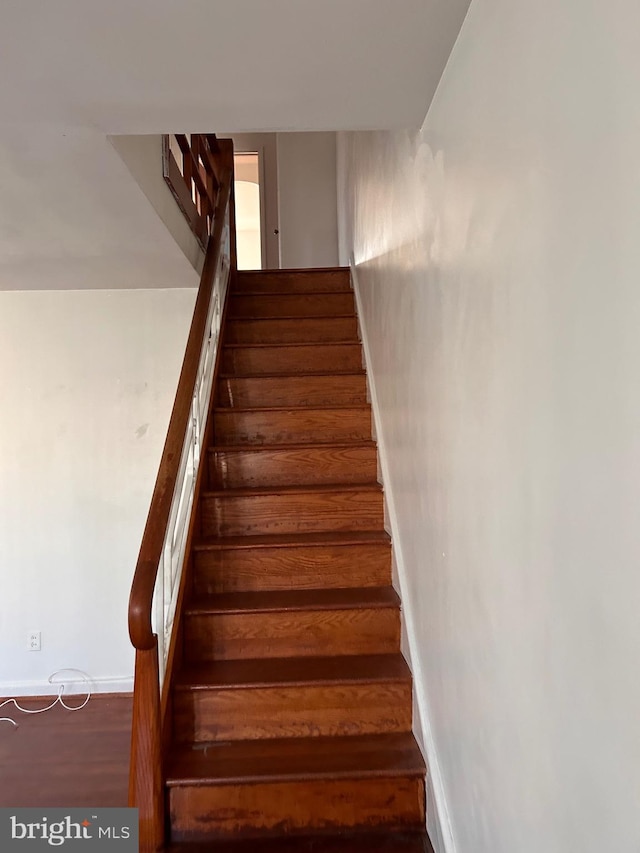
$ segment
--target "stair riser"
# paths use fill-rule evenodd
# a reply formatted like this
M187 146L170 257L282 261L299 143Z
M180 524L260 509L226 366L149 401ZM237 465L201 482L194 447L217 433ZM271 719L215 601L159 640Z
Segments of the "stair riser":
M209 454L210 483L212 488L241 488L271 486L336 484L362 484L375 482L377 477L377 460L375 445L330 448L312 447L307 449L244 451L217 451Z
M235 408L284 407L347 405L365 405L367 401L366 377L362 375L293 376L248 378L244 377L220 378L217 394L217 406Z
M424 830L425 806L424 781L420 778L396 776L389 778L361 779L315 780L245 785L185 786L170 788L170 810L173 841L211 840L272 834L301 833L311 830L350 829L397 829Z
M350 275L348 270L327 270L320 272L277 272L269 273L263 271L257 274L239 272L234 283L234 293L249 292L303 293L341 290L350 291Z
M203 536L230 536L340 531L381 530L384 524L382 492L377 491L343 492L233 496L204 495L201 501L201 522Z
M359 544L346 546L336 546L239 549L216 551L194 551L195 564L194 587L196 596L217 593L251 591L297 590L321 588L349 588L386 586L391 584L391 550L388 544Z
M214 614L187 615L185 629L185 649L189 660L225 660L343 655L395 653L399 651L400 635L400 617L398 607L366 608Z
M287 295L232 295L230 302L230 318L247 317L255 318L318 317L348 315L354 315L355 309L353 293L339 293Z
M216 410L214 417L215 440L217 445L258 445L371 440L371 412L368 406L349 409L298 409L270 411L266 410Z
M253 320L249 319L228 321L225 332L225 343L268 344L310 342L358 341L357 318L349 317L308 318Z
M234 374L240 376L281 375L321 372L358 371L362 369L362 349L360 343L348 344L315 344L307 346L225 347L223 350L221 370L223 374Z
M325 736L346 736L411 731L411 682L379 683L348 685L288 686L253 688L231 688L176 692L174 699L174 729L178 740L199 742Z

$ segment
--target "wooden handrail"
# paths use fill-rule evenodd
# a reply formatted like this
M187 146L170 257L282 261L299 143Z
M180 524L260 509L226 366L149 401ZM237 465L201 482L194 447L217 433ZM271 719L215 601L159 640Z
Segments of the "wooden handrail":
M129 603L129 634L134 647L141 650L152 649L154 642L151 620L153 595L156 581L156 576L176 483L186 427L191 414L191 406L213 284L213 275L217 265L224 222L223 213L230 199L232 169L226 168L214 222L214 228L209 243L173 408L134 576ZM225 141L220 140L218 144L223 145Z
M198 226L210 225L206 255L177 390L130 593L128 618L130 639L136 651L129 794L129 805L139 809L139 848L142 853L151 853L163 847L165 828L164 805L164 778L162 764L162 731L158 637L153 631L152 618L155 590L181 468L183 450L193 414L194 399L203 351L211 328L210 313L218 303L212 301L223 244L225 218L229 221L230 233L229 262L232 273L236 268L235 237L235 220L233 208L233 143L229 140L217 140L215 153L204 137L193 138L196 152L205 152L208 165L203 170L207 176L215 161L215 208L208 190L207 202L211 207L203 206ZM199 168L199 156L190 162Z

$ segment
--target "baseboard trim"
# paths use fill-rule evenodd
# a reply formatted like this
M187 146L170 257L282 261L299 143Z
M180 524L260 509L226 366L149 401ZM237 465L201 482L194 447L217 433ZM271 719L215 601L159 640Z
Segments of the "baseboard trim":
M367 375L367 380L373 416L373 424L377 441L380 471L384 489L386 514L392 539L392 548L395 567L395 578L402 603L403 617L403 649L413 675L414 683L414 733L423 750L428 768L427 789L427 829L436 853L456 853L456 849L429 715L424 676L417 648L416 620L408 590L407 576L399 530L398 517L394 496L379 402L377 394L375 374L373 370L369 341L362 308L362 300L356 264L352 254L350 261L351 276Z
M33 698L57 696L61 684L64 684L64 696L87 695L87 683L78 677L70 675L67 679L57 679L55 683L51 683L47 680L8 682L0 682L0 700L8 698ZM112 678L91 678L88 683L92 694L131 694L133 690L133 677L114 677Z

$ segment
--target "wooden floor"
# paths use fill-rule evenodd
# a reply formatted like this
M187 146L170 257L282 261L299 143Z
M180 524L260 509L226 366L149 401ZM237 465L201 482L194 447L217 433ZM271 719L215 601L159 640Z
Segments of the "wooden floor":
M7 707L0 714L10 716L20 724L17 729L7 723L0 723L0 807L73 807L94 806L103 807L126 806L131 722L131 697L93 696L85 709L72 713L59 707L40 715L23 715ZM173 845L166 853L253 853L433 853L426 836L413 834L363 835L345 833L337 836L320 836L221 843L196 845L186 844ZM20 700L24 707L37 708L47 703L40 700Z
M124 696L97 696L92 697L84 709L72 713L58 706L42 714L25 715L6 705L0 712L0 716L9 716L19 724L18 729L6 722L0 723L0 807L111 807L127 805L128 770L130 746L132 698ZM25 708L43 708L50 700L20 700ZM73 704L76 698L68 697L68 704Z
M251 840L232 842L215 842L199 844L178 844L169 847L167 853L433 853L428 837L422 834L406 833L375 834L377 835L344 833L340 835L276 838L269 840Z

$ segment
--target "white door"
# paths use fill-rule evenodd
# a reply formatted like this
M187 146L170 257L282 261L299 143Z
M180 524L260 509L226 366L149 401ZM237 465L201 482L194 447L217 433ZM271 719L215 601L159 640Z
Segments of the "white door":
M231 137L234 142L236 177L236 212L238 236L238 268L251 269L277 269L280 265L278 209L277 148L276 133L237 134L219 133L220 138Z

